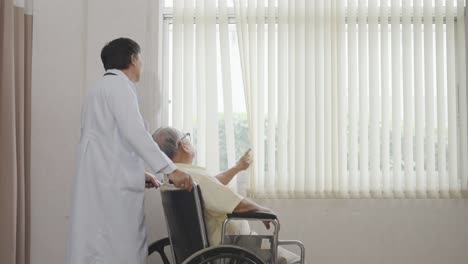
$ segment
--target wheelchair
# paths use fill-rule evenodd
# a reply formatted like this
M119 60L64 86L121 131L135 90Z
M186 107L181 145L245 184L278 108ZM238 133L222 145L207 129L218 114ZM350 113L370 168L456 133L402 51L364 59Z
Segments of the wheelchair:
M237 213L229 214L223 224L222 233L221 245L210 247L204 217L202 194L198 185L194 184L194 188L190 192L182 189L170 188L161 191L161 198L167 226L168 233L168 237L161 239L150 244L148 250L149 255L158 252L164 264L229 264L233 263L238 264L276 264L277 252L278 245L295 245L299 247L301 252L301 257L300 264L304 263L305 250L303 245L300 241L290 240L278 240L278 236L280 225L276 215L262 212ZM255 236L249 235L230 235L226 234L226 227L229 222L236 220L241 220L270 222L274 227L272 235ZM255 245L260 248L252 251L250 246L248 250L248 248L238 245L238 240L245 241L249 241L249 246ZM165 247L171 247L171 262L165 252Z

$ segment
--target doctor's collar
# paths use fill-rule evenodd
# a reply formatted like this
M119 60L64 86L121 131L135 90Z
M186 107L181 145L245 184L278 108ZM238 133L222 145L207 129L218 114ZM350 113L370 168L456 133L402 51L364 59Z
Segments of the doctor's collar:
M128 76L123 72L121 70L115 69L110 69L106 71L105 74L108 73L112 73L125 78L125 79L129 80Z

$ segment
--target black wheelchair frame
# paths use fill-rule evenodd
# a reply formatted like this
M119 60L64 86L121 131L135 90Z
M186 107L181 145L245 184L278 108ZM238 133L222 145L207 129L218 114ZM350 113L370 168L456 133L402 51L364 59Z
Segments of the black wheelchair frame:
M193 190L189 192L185 190L170 187L161 191L161 198L168 231L168 237L161 239L150 244L148 250L149 255L158 252L164 264L171 264L164 250L164 249L170 245L172 254L172 263L179 264L225 263L250 264L265 264L265 262L249 250L245 248L233 245L228 245L210 246L209 244L204 216L202 194L198 185L194 184ZM262 212L250 212L252 213L230 214L223 225L223 241L226 222L233 220L246 219L251 220L268 221L272 222L275 227L275 238L273 259L276 259L276 247L280 244L294 244L300 246L302 263L304 258L304 246L298 241L278 241L277 237L279 229L279 224L276 215Z

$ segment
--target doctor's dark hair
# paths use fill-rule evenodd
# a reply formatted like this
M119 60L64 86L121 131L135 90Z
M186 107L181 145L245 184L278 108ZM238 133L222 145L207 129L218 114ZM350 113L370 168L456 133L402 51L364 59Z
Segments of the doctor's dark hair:
M101 53L101 59L105 70L114 69L122 70L126 69L130 66L131 60L131 56L133 55L137 56L140 52L140 46L134 41L128 38L119 38L109 42L102 48Z
M181 132L180 132L174 128L168 127L163 127L156 130L153 135L153 139L158 145L162 152L163 152L167 155L169 159L173 159L177 153L178 149L178 144L181 137Z

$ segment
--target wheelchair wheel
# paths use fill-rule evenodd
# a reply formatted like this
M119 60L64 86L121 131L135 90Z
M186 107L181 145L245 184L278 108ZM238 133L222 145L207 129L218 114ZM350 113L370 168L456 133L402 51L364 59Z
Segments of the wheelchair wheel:
M244 248L236 246L228 245L222 245L220 246L210 247L199 251L195 253L183 262L183 264L266 264L254 254Z

